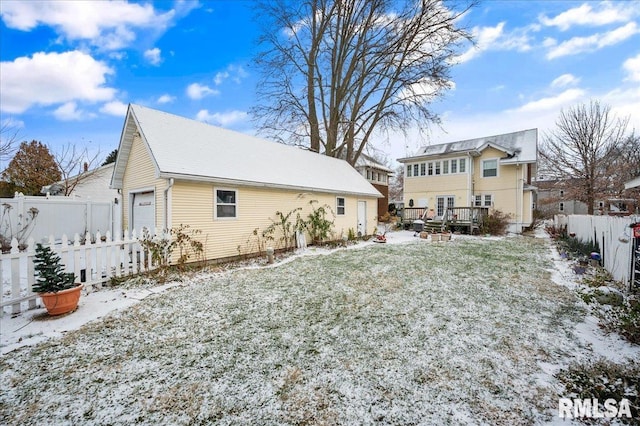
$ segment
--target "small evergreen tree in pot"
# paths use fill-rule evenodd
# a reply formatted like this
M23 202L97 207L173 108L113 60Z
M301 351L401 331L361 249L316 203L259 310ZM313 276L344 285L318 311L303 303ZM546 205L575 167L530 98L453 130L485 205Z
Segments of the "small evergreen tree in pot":
M49 247L45 247L38 243L36 247L36 252L34 262L34 268L38 275L36 282L33 286L33 291L37 293L53 293L75 287L75 273L64 273L63 266L60 262L60 257Z
M65 273L60 262L60 257L49 247L44 247L37 243L34 261L34 268L38 275L36 282L32 286L33 291L38 293L50 316L51 315L59 315L74 311L78 305L82 284L75 284L75 274L71 273Z

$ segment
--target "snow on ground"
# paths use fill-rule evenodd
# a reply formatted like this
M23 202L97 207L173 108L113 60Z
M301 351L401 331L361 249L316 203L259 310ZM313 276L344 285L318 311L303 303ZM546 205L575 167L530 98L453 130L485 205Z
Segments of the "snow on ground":
M387 233L388 244L367 243L336 250L310 248L272 267L256 267L197 275L170 291L155 290L136 295L109 290L89 295L76 313L60 319L3 318L1 371L0 416L7 424L126 424L259 423L272 424L537 424L557 421L557 403L563 387L552 375L572 362L602 356L619 362L640 357L638 348L599 331L585 304L574 294L575 278L545 238L484 238L455 236L451 243L435 243L415 237L411 231ZM27 346L8 352L21 332ZM145 295L143 303L129 304Z
M151 295L160 293L178 285L176 282L146 289L132 289L123 291L119 289L105 289L82 295L77 308L73 313L56 317L49 317L45 309L41 308L24 312L14 317L7 314L0 319L0 353L4 355L20 347L34 345L51 338L59 338L69 331L76 330L88 323L102 318L114 311L125 309L143 300Z

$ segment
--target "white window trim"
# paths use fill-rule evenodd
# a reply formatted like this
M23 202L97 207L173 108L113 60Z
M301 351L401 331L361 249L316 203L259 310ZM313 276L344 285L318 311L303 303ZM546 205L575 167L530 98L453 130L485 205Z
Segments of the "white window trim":
M214 220L237 220L239 216L239 209L238 205L239 203L238 190L234 188L214 187L213 191L214 211ZM235 203L231 204L232 203L217 203L217 191L231 191L235 193ZM235 205L235 217L218 217L217 210L218 205Z
M500 173L499 172L499 158L488 158L482 160L481 163L480 173L482 178L492 178L499 177ZM490 161L495 161L496 163L496 175L494 176L484 176L484 172L485 168L484 169L484 164Z
M473 197L473 207L493 207L494 203L495 203L495 199L493 194L483 193L478 193L480 194L475 194ZM486 203L486 197L490 197L490 203L488 206ZM479 201L480 201L479 205L477 204L478 198L480 196Z
M336 197L336 215L338 216L342 216L346 215L346 197ZM342 209L343 207L343 213L340 213L339 210L339 206L340 208L338 201L340 199L342 199L344 203L343 204Z

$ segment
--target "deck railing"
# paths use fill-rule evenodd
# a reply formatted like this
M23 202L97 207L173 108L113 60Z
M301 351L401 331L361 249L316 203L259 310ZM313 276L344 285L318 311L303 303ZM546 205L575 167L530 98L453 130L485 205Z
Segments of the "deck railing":
M452 226L458 224L465 225L472 224L478 227L481 226L484 220L488 215L489 207L451 207L447 208L447 212L444 218L445 222Z
M405 207L403 210L403 221L409 221L411 222L419 219L423 219L423 217L425 213L426 208L424 207Z

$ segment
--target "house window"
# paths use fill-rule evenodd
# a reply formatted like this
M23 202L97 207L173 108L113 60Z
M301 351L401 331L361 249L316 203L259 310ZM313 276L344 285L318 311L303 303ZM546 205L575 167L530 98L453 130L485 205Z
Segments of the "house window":
M411 177L412 175L412 167L413 166L409 165L407 167L407 177Z
M560 190L560 197L564 197L564 190Z
M366 171L366 176L368 180L371 180L371 171L369 170Z
M382 180L383 175L382 173L378 173L377 180L379 182L383 181Z
M459 160L459 172L461 173L465 173L466 169L466 159L462 158L460 159Z
M497 175L497 169L498 165L497 163L497 159L492 159L490 160L483 160L482 163L482 176L485 177L496 177Z
M441 163L442 162L438 161L436 162L435 163L435 175L440 175L441 173Z
M425 176L426 174L426 163L421 163L420 166L420 174L421 176Z
M452 160L451 161L451 173L453 174L457 173L457 168L458 160L456 159Z
M442 166L442 173L444 174L448 174L449 172L449 162L448 160L444 160Z
M564 212L564 204L565 203L561 202L559 204L559 210L560 212Z
M493 204L493 195L489 194L479 194L474 196L474 206L477 207L491 207Z
M414 176L418 176L419 174L419 164L414 164L413 167L413 174Z
M428 175L431 176L433 175L433 164L434 163L430 162L428 164Z
M377 172L372 172L372 180L375 181L377 180Z
M336 200L336 214L339 215L345 215L345 198L343 197L337 197Z
M237 218L237 191L228 189L216 189L215 192L216 195L215 200L215 218Z

